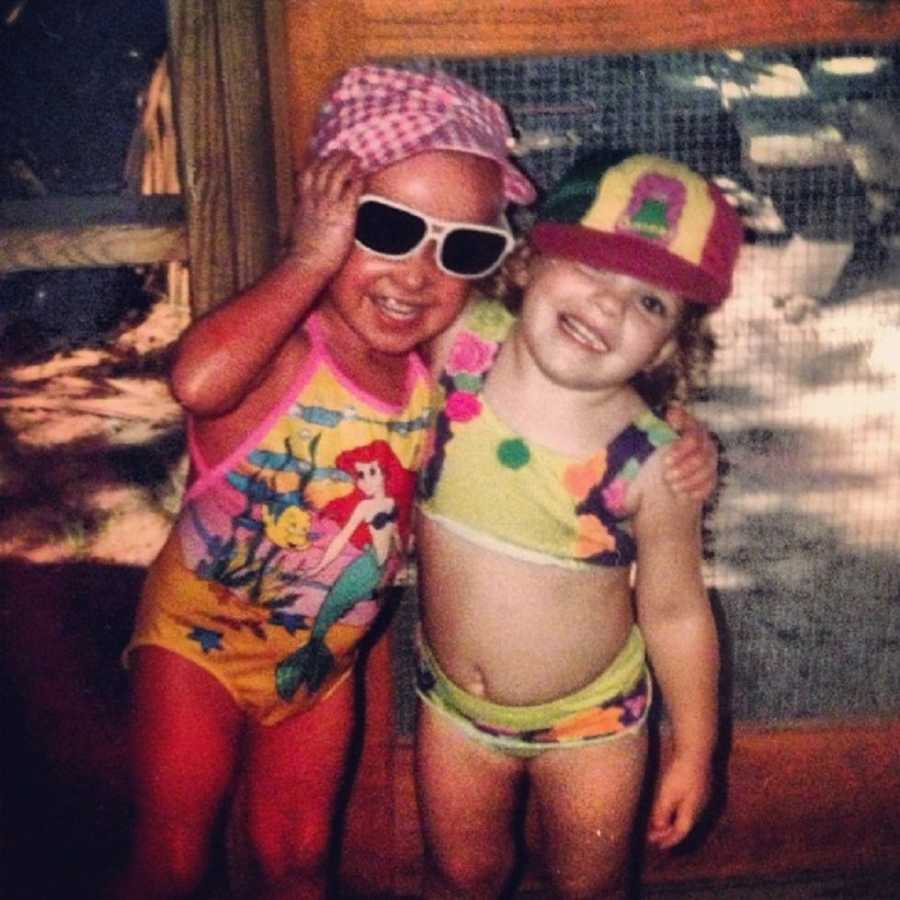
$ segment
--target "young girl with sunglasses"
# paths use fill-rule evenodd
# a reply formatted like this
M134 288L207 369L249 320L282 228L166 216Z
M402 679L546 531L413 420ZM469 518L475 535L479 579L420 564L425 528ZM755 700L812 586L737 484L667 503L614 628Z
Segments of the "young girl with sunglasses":
M662 457L677 435L648 404L650 389L679 384L710 345L699 324L727 296L742 235L741 221L715 186L681 164L650 155L592 156L578 166L550 194L529 236L530 251L508 265L524 295L517 319L497 301L477 300L437 342L434 360L444 394L433 453L423 475L419 536L421 630L418 645L417 781L430 867L427 898L482 898L499 896L513 869L516 815L525 783L537 812L547 878L559 897L622 896L632 826L644 778L651 686L644 643L671 720L675 750L665 766L650 816L649 839L663 849L678 844L695 824L708 796L717 717L718 647L715 626L701 577L700 502L672 493L664 479Z
M499 106L467 85L447 77L361 65L340 79L322 110L313 143L315 160L302 172L290 250L264 279L191 325L179 344L172 373L173 392L187 410L191 472L182 512L147 578L127 659L135 680L132 741L137 808L134 851L119 896L134 898L191 896L205 875L214 829L227 797L237 790L243 832L258 871L253 897L320 897L326 888L326 852L353 725L352 666L382 599L408 548L416 474L426 458L435 411L433 383L416 349L450 326L464 305L473 279L494 269L511 243L502 215L507 202L530 203L533 187L506 159L509 130ZM710 451L696 441L686 443L686 484L708 487ZM388 677L383 653L379 676Z

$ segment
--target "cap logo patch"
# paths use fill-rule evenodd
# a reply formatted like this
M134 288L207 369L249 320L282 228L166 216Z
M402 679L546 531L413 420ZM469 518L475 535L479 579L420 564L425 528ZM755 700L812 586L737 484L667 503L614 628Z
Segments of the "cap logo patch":
M731 292L733 270L743 239L743 227L739 216L717 185L678 161L650 154L621 155L617 152L599 150L578 160L546 199L530 234L530 242L539 252L624 274L673 291L691 302L718 306Z
M685 203L685 189L683 184L678 180L655 173L648 173L635 182L630 200L625 211L617 223L615 232L635 235L648 240L668 245L676 231Z

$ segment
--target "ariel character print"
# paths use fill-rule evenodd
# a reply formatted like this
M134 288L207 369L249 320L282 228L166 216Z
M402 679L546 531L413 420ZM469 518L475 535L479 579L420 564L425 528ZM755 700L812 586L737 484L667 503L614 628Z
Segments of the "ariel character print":
M307 575L314 576L327 571L350 543L360 553L336 574L314 620L308 642L278 663L276 670L276 685L279 696L288 701L303 684L311 691L317 690L333 668L333 655L324 641L329 629L361 601L371 598L374 592L393 575L389 564L399 558L408 539L415 480L414 474L404 468L388 443L380 439L365 446L339 453L335 465L352 477L355 486L351 493L332 501L323 508L322 515L337 522L342 527L328 545L321 559Z

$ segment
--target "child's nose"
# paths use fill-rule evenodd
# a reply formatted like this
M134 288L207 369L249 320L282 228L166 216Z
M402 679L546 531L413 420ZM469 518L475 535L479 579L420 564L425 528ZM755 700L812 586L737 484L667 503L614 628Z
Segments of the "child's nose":
M595 301L602 310L608 315L613 315L617 316L621 314L627 297L627 286L614 276L598 282L595 291Z
M436 257L437 249L437 244L436 240L428 239L415 253L398 263L400 267L398 276L406 288L413 289L419 289L429 282L439 270Z

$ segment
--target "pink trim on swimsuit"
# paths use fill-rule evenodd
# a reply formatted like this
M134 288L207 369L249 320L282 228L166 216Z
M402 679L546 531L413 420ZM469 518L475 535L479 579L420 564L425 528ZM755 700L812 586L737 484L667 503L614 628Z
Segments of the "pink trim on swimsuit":
M186 492L184 501L195 498L234 467L251 449L255 448L276 422L296 400L300 393L316 372L320 363L324 363L342 387L361 401L386 413L393 414L402 411L408 403L418 379L423 376L430 384L432 375L416 351L409 354L404 395L400 403L392 404L376 397L356 384L342 369L327 347L323 333L319 312L313 312L305 323L312 350L283 397L266 416L232 452L211 468L206 463L196 438L193 417L188 416L186 432L190 457L198 475Z
M313 313L307 323L307 331L318 357L322 359L329 367L336 380L347 390L363 402L383 412L394 414L405 408L418 378L424 377L430 382L431 374L415 350L408 355L408 363L405 381L405 394L400 402L393 404L377 397L357 385L343 369L328 348L323 334L321 321L319 313Z

